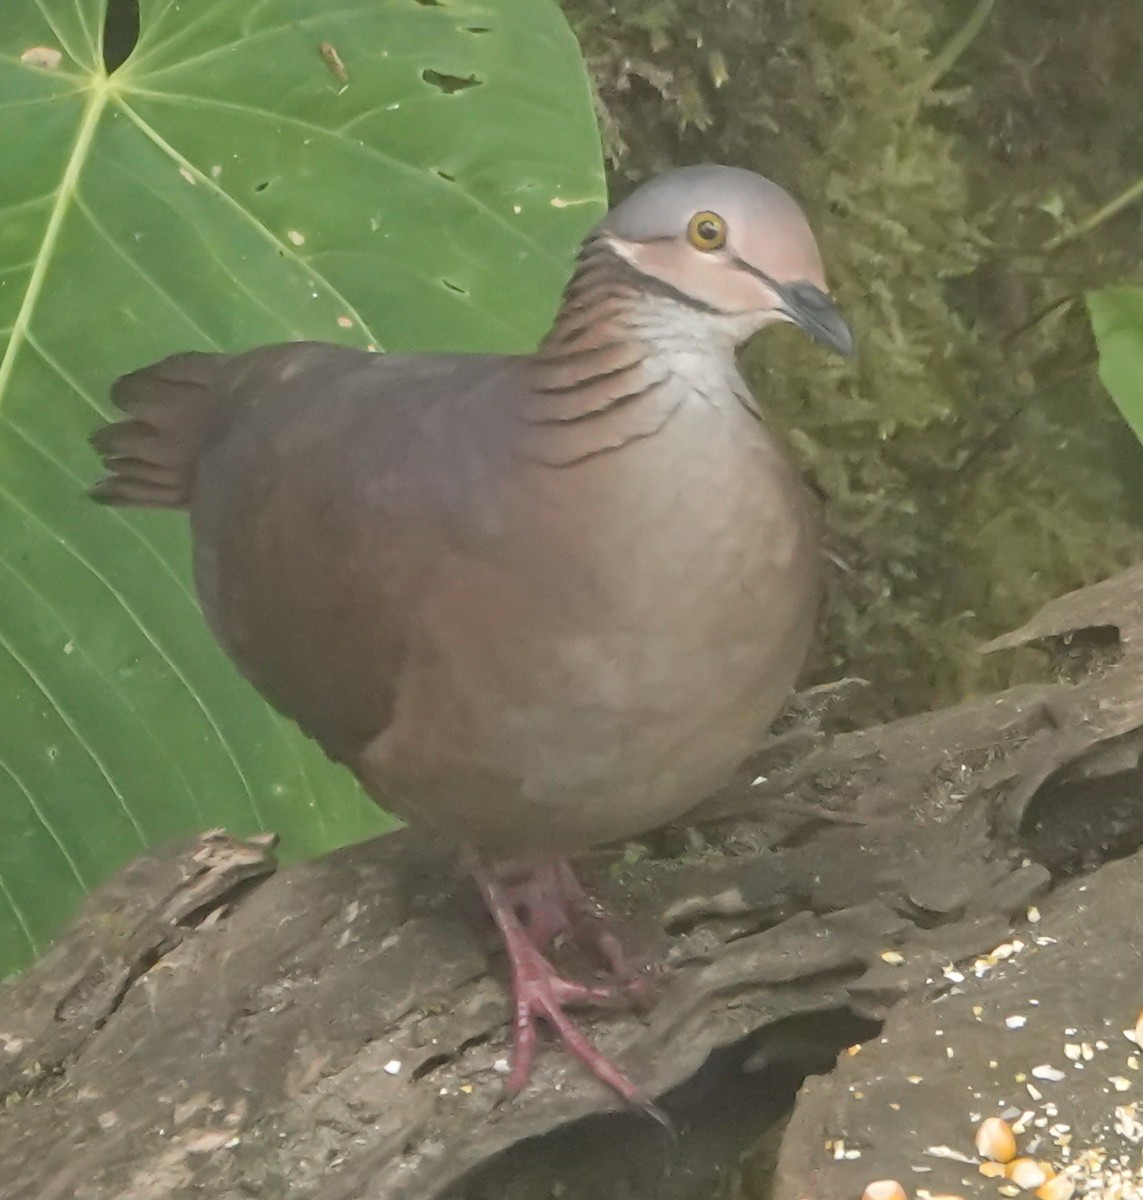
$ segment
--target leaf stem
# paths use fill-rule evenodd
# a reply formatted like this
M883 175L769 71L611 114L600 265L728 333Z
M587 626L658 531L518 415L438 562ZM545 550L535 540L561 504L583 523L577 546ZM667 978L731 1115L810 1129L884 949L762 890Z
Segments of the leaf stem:
M1121 193L1078 224L1050 239L1044 246L1045 252L1051 252L1071 242L1088 234L1143 196L1143 176Z
M922 84L923 90L930 91L955 64L979 34L987 21L995 4L995 0L979 0L966 21L944 44L932 58L930 68Z

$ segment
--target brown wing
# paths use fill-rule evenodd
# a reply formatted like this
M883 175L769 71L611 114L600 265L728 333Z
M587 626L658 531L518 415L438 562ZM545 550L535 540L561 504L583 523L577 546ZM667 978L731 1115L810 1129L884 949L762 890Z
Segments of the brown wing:
M493 428L506 416L496 397L515 380L516 359L470 356L382 356L316 343L265 347L240 356L183 355L124 378L114 395L132 418L97 435L97 445L114 474L96 489L98 497L112 503L188 504L192 522L196 580L203 609L216 635L254 686L336 758L349 758L388 724L406 651L405 632L424 595L443 550L495 536L496 459L507 443Z

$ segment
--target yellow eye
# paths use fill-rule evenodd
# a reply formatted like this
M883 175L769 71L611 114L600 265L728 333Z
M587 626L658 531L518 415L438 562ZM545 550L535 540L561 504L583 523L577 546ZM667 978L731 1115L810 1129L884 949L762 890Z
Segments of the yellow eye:
M716 213L709 211L700 211L690 218L686 235L692 246L703 251L713 251L723 247L727 239L727 230L725 221Z

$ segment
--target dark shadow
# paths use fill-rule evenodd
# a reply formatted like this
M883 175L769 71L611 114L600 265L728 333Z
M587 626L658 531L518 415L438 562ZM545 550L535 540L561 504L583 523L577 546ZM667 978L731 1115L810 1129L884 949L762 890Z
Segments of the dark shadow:
M140 30L139 0L108 0L103 33L103 60L106 71L111 74L128 59L137 44Z
M749 1153L748 1171L754 1178L765 1172L799 1088L808 1075L828 1073L845 1047L873 1038L882 1026L842 1009L784 1019L751 1037L713 1053L697 1073L659 1102L679 1134L675 1143L656 1122L634 1111L591 1116L542 1137L518 1144L472 1174L448 1194L448 1200L525 1200L553 1196L566 1200L704 1200L739 1169L740 1160Z

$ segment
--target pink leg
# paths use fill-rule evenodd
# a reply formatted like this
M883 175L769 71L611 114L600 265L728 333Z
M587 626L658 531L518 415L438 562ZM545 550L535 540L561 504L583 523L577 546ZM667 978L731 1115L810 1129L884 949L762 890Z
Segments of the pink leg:
M552 887L553 882L562 885L561 867L571 874L566 864L544 864L522 885L506 886L472 854L471 871L503 939L512 973L514 1039L511 1068L504 1087L510 1096L516 1094L528 1080L535 1052L537 1018L545 1019L557 1033L567 1050L626 1101L648 1107L632 1081L590 1042L564 1012L564 1005L581 1004L613 1006L622 993L611 987L589 987L561 977L541 951L538 940L545 942L566 928L576 929L564 886ZM614 951L603 950L610 962L625 966L617 939L608 931ZM528 911L528 928L521 921L516 910L518 904ZM591 902L571 875L577 892L590 907Z
M615 976L624 982L634 996L645 998L647 990L646 979L639 978L627 959L621 944L597 902L583 888L567 859L562 858L555 861L554 869L572 921L572 933L581 943L595 947Z
M516 911L523 914L523 926L536 949L542 952L561 934L569 935L582 946L595 951L626 990L631 1000L638 1004L645 1003L649 995L648 983L629 963L621 945L599 905L582 886L566 858L552 858L536 863L501 863L496 874L502 880L506 897Z

